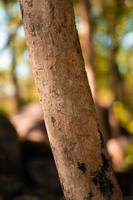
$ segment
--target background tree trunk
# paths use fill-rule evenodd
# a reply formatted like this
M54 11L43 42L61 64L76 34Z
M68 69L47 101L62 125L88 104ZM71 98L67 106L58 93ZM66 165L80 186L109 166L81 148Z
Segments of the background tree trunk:
M66 0L21 0L21 8L23 17L23 21L33 69L33 72L41 98L41 102L44 113L44 117L49 138L53 152L66 200L83 200L87 199L102 200L121 200L122 196L113 173L103 142L101 133L98 128L93 100L85 72L84 63L78 38L74 20L74 13L70 1Z
M16 73L16 60L15 55L13 55L12 62L11 74L13 85L15 89L14 97L16 109L17 111L21 109L22 105L22 100L20 95L20 91L18 79Z
M88 0L78 0L80 14L82 29L83 27L83 36L81 40L81 46L83 50L83 55L85 63L85 67L87 74L90 85L91 91L94 99L96 98L95 83L94 65L93 58L93 51L91 27L92 25L90 11L91 13L91 8L90 1Z
M109 57L110 73L111 71L112 77L112 89L114 90L115 94L115 100L124 102L125 100L125 96L126 96L124 87L123 78L120 72L119 71L117 60L117 55L119 48L120 44L119 43L117 29L117 24L119 24L119 22L118 20L120 19L121 15L124 5L124 0L116 0L115 3L114 15L112 23L109 24L111 24L108 32L110 32L107 34L111 34L112 37L111 50Z

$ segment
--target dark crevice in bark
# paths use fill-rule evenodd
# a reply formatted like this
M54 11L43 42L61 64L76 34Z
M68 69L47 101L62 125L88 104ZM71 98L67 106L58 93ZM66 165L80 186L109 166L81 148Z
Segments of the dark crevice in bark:
M84 173L86 172L86 167L85 163L82 163L78 162L77 165L78 165L78 169Z
M101 155L102 161L102 165L99 171L95 172L94 171L91 175L92 181L99 189L103 196L109 199L111 199L111 197L113 194L113 186L114 188L112 181L108 178L107 173L109 171L110 167L109 160L105 155L105 154L102 153Z
M100 137L101 147L102 149L105 148L105 144L102 132L101 133L100 129L98 129L99 135L100 133Z

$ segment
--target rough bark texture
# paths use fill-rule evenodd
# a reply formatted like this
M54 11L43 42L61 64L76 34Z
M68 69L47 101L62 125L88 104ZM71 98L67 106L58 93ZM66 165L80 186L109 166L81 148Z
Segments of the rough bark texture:
M73 9L69 0L21 0L21 7L26 37L33 69L33 72L41 98L41 102L44 113L44 117L48 133L49 138L53 152L59 175L66 200L121 200L122 196L113 174L109 160L105 150L100 130L98 129L94 105L92 97L85 72L84 63L78 38L75 26Z

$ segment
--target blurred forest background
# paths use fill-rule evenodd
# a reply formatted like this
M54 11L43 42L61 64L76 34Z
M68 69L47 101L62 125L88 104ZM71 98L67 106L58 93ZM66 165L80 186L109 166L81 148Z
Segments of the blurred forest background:
M76 18L76 25L79 33L85 64L97 110L105 139L107 143L108 150L112 158L114 169L118 172L128 169L132 169L133 163L133 0L73 0ZM0 161L3 166L3 173L7 174L8 169L5 173L7 161L3 161L6 156L11 158L9 160L15 157L15 161L19 160L20 155L18 155L20 150L19 143L14 139L21 141L21 148L23 151L24 159L29 159L34 151L37 147L37 155L45 155L49 147L47 136L39 103L39 99L37 91L35 87L29 62L29 56L26 44L18 0L1 0L0 3L0 136L0 150L12 145L3 159L3 153L0 153ZM22 177L17 175L17 184L14 180L14 176L10 175L0 178L0 185L2 185L2 189L0 189L0 199L4 198L2 194L7 195L6 198L19 191L22 191L23 185ZM29 169L27 177L30 177L26 183L32 181L40 187L48 187L44 180L41 180L42 174L35 174L35 170L45 166L41 161L34 157L26 166L24 170ZM22 161L16 163L10 161L19 171L21 167L18 167ZM56 185L54 177L50 179L50 184ZM130 192L124 194L129 194L133 193L133 182ZM52 186L56 191L60 191L59 187ZM11 131L15 132L14 136L9 136ZM57 199L49 196L45 200L52 199ZM8 132L4 137L1 132ZM26 194L33 193L28 191L25 189ZM12 148L15 141L16 149ZM13 188L11 187L12 183L16 183ZM47 144L43 150L43 143ZM27 199L23 197L14 199ZM49 168L50 163L44 168ZM9 117L11 122L7 122ZM51 158L51 153L47 155ZM16 173L16 171L11 173Z

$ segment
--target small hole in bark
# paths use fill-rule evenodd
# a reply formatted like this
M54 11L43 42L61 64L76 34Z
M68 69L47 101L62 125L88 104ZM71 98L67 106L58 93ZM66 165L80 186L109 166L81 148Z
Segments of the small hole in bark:
M93 196L92 192L89 192L87 196L86 195L85 200L91 200Z
M54 117L52 115L51 120L54 125L56 121Z
M80 162L76 163L78 164L78 169L84 173L86 172L86 168L85 163L81 163Z

